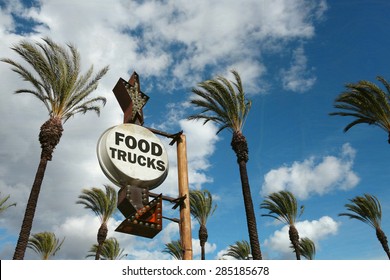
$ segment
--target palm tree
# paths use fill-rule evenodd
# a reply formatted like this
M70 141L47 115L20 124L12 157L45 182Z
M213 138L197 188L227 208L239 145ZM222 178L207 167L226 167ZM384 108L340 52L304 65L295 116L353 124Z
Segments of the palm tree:
M114 188L105 184L105 192L101 189L97 188L87 189L83 189L81 195L79 195L79 200L75 203L84 205L84 208L92 210L99 218L101 222L97 235L98 246L95 257L95 260L99 260L101 253L104 241L106 240L108 230L107 225L108 220L110 219L116 209L117 194Z
M204 124L210 121L214 122L220 126L217 134L226 128L232 132L232 137L231 146L237 157L237 161L239 168L248 230L251 247L254 259L262 259L257 229L256 221L247 171L248 151L248 146L247 141L242 132L243 127L251 106L251 101L246 98L239 74L234 69L232 72L235 78L235 82L232 82L223 77L219 76L215 79L205 81L198 84L199 88L193 88L191 92L198 97L190 101L194 106L203 109L200 113L189 116L188 120L204 120Z
M315 245L313 241L309 238L305 237L306 238L301 238L299 242L300 254L308 260L314 260L315 255L316 251Z
M180 240L176 240L166 244L165 243L165 247L162 252L170 254L173 257L177 260L181 260L183 259L184 251L182 246Z
M352 219L356 219L365 223L369 225L375 229L377 238L381 244L389 259L390 259L390 252L388 244L387 237L381 227L382 210L380 202L374 195L364 194L364 196L357 196L350 200L351 204L345 204L345 206L349 212L347 213L340 213L339 216L346 216Z
M61 138L63 130L63 124L71 117L79 113L85 113L89 111L95 111L98 115L100 111L99 103L105 104L106 99L102 97L88 99L91 93L97 88L99 80L107 73L109 67L104 67L92 78L93 69L92 65L86 74L81 75L80 55L75 46L68 44L69 50L66 48L57 44L48 38L44 38L42 43L38 42L34 44L27 41L22 41L12 49L31 66L35 73L31 72L28 68L13 60L5 58L0 60L11 65L11 69L22 77L22 79L30 83L32 89L25 88L14 91L17 93L26 93L31 94L39 99L45 106L49 114L49 119L40 127L39 139L41 146L41 153L40 160L27 204L22 224L13 259L23 259L30 234L40 191L47 164L52 158L53 151L59 142Z
M245 240L241 240L243 241L235 241L237 242L233 245L230 245L227 251L228 252L222 255L224 256L228 256L232 257L237 260L247 260L251 259L251 249L250 244Z
M342 110L338 112L330 113L330 115L349 116L356 119L350 123L344 128L344 132L348 131L349 129L357 124L365 123L371 125L375 125L383 129L388 135L388 141L390 144L390 84L382 77L378 76L377 80L381 82L386 89L386 92L372 82L363 80L356 83L351 83L346 85L347 90L343 92L336 98L334 107Z
M4 211L12 206L16 206L16 203L13 203L8 205L4 205L10 197L10 195L9 195L5 197L0 200L0 213L4 212Z
M302 205L300 208L300 212L298 216L298 205L295 196L291 192L287 191L280 191L278 192L272 193L266 197L264 201L261 203L260 208L269 210L269 214L262 214L262 216L266 216L271 217L280 221L285 224L289 225L289 237L294 250L296 255L296 259L300 260L299 234L295 226L295 223L298 217L302 215L304 208Z
M60 249L65 239L64 237L61 242L53 232L42 232L40 233L34 234L30 237L28 242L27 247L31 249L41 256L42 260L48 260L50 256L54 256Z
M198 222L200 226L199 231L199 237L201 249L201 259L205 261L205 245L207 241L208 237L208 232L206 226L207 221L209 216L213 214L217 206L213 205L212 194L207 190L190 190L189 197L190 195L190 211L192 215Z
M106 239L103 244L101 252L101 258L104 260L119 260L127 256L127 254L123 254L124 249L119 247L121 246L120 245L116 238L112 237L107 239ZM90 257L95 257L99 246L98 244L94 244L88 252L93 254L89 254L85 257L89 258Z

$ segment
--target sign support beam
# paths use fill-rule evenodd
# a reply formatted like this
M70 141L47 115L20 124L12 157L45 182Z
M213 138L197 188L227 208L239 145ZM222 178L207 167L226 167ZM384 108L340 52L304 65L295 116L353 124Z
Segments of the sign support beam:
M178 181L179 197L185 197L184 201L180 205L180 224L179 222L181 243L183 250L183 260L192 260L193 256L192 245L191 220L189 193L188 168L186 146L186 138L184 134L180 134L180 137L177 142L177 154L178 176Z

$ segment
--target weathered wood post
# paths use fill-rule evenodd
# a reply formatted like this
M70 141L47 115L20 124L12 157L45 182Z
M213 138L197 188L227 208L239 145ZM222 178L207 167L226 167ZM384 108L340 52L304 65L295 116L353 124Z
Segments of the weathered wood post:
M184 251L183 254L183 260L192 260L193 256L192 247L191 218L190 209L189 190L188 173L187 157L186 146L186 138L184 134L181 134L177 142L177 154L178 176L178 183L179 197L186 197L184 201L180 206L180 222L179 226L181 242Z

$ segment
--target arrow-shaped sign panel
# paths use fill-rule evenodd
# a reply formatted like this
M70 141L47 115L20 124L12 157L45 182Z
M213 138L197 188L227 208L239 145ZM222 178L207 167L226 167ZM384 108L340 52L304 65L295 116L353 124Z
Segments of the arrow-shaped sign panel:
M115 231L150 238L152 238L159 233L162 229L162 196L161 194L146 205L130 216L125 219L117 228Z

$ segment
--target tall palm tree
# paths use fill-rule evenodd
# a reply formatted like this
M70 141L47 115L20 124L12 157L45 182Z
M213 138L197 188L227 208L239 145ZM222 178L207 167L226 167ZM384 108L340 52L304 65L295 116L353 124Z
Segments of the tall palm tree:
M108 231L107 222L112 216L116 209L117 198L117 194L114 188L108 185L104 185L105 191L99 188L83 189L81 195L79 195L79 200L75 203L84 205L84 208L92 210L99 218L101 222L101 224L98 230L97 237L98 246L95 257L95 260L99 260L104 242L106 239Z
M198 84L198 88L193 88L191 92L197 96L189 102L196 107L202 109L200 113L189 116L188 119L193 120L204 120L204 124L210 121L214 122L220 126L217 134L226 128L232 132L232 137L231 146L237 157L237 161L239 168L248 230L251 247L254 259L262 259L253 204L248 175L247 172L247 163L249 159L247 141L242 132L243 127L251 106L251 101L246 98L241 79L237 71L233 70L232 72L235 78L235 82L230 81L223 77L219 76L217 78L205 81Z
M314 260L315 255L316 251L315 245L313 241L309 238L305 237L306 238L301 238L299 241L300 254L308 260Z
M237 242L233 245L230 245L226 253L223 254L223 256L228 256L232 257L237 260L247 260L251 259L251 249L250 244L245 240L241 240L243 241L235 241Z
M365 223L369 225L375 229L377 238L381 244L389 259L390 259L390 252L388 244L387 237L384 232L381 228L382 210L380 202L376 196L368 194L364 194L364 196L356 196L355 198L351 199L349 204L345 204L345 206L349 212L344 213L340 213L339 216L346 216L352 219L356 219Z
M116 238L112 237L107 239L106 239L103 244L101 252L101 256L102 260L119 260L127 256L127 254L123 254L124 250L123 248L120 248L120 245ZM99 246L98 244L94 244L89 251L89 253L92 253L86 256L87 258L91 257L95 257Z
M67 48L57 44L48 38L44 38L42 43L39 42L33 43L26 41L22 41L17 45L11 48L35 71L31 72L29 69L18 62L7 58L2 58L1 61L10 64L13 71L20 75L22 79L30 83L31 88L23 88L15 91L15 93L26 93L31 94L40 100L45 106L49 114L49 119L40 127L39 139L41 146L41 151L40 160L27 204L22 224L13 259L23 259L32 226L39 195L47 164L52 158L53 151L59 142L61 138L63 130L63 124L71 117L79 113L85 114L89 111L93 111L99 114L100 110L99 103L105 104L106 99L102 97L89 98L90 94L97 88L99 80L107 73L108 67L101 69L94 77L92 65L85 74L81 74L80 55L75 46L69 44Z
M180 240L176 240L166 244L165 243L165 247L162 252L170 254L173 257L177 260L181 260L183 259L184 251L182 246Z
M281 191L272 193L266 197L264 201L261 203L260 208L269 210L269 214L262 214L262 216L267 216L276 219L289 226L289 238L293 247L297 260L300 260L299 234L295 226L295 223L298 217L303 213L304 207L301 205L299 215L298 212L298 205L295 196L291 192L287 191Z
M371 125L375 125L383 129L388 135L388 141L390 144L390 84L382 77L378 75L377 80L382 83L386 90L385 91L372 82L363 80L356 83L351 83L346 85L346 91L341 93L335 100L335 104L334 107L341 110L341 111L330 113L330 115L348 116L356 119L350 123L344 128L344 132L348 131L349 129L357 124L365 123Z
M4 212L4 211L12 206L16 206L16 203L14 203L6 205L5 204L10 197L10 195L9 195L5 197L0 200L0 213ZM0 193L1 195L1 191Z
M198 222L200 226L199 231L199 237L201 249L201 259L205 261L205 245L207 241L208 237L208 233L206 225L208 219L214 212L217 206L213 202L211 193L207 190L190 190L189 197L190 195L190 211L192 215Z
M48 260L49 258L50 257L55 255L60 249L65 239L64 237L61 242L53 232L42 232L40 233L34 234L30 237L28 242L27 247L31 249L41 256L42 260Z

